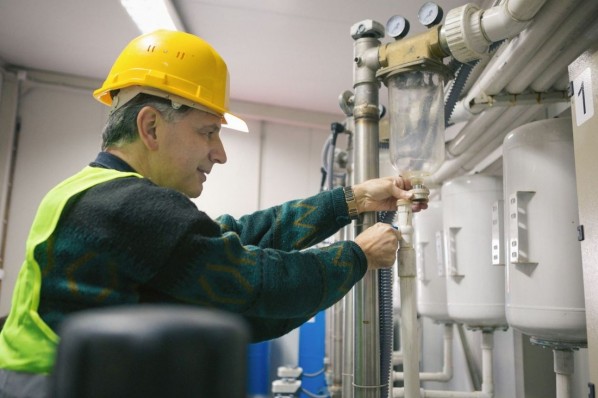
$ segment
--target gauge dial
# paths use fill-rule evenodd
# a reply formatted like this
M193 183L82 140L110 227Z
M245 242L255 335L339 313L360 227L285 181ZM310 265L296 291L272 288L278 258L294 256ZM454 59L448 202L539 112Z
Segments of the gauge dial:
M439 24L442 20L443 16L443 12L442 8L433 2L427 2L423 4L418 13L418 18L421 23L427 27L430 27Z
M389 36L394 37L392 38L398 39L406 36L409 31L410 26L408 20L401 16L396 15L391 17L388 21L386 25L386 30Z

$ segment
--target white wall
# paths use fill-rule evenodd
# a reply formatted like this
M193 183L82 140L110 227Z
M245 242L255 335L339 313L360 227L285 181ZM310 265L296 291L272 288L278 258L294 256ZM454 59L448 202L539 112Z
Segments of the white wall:
M0 295L0 314L6 314L9 310L12 293L17 274L24 257L26 239L38 205L45 193L57 183L79 170L94 158L100 147L100 136L98 132L102 127L105 111L99 104L94 104L87 94L81 91L33 86L22 95L19 102L20 128L18 135L18 144L10 204L8 208L5 251L4 278Z
M276 205L286 201L312 195L319 191L320 182L321 150L329 134L327 130L268 121L248 120L250 134L245 134L224 129L222 135L228 159L225 165L215 165L205 185L202 195L195 201L199 208L213 217L226 213L237 217L250 212Z
M108 108L92 99L90 90L27 82L18 103L20 126L13 183L9 206L4 269L5 273L0 294L0 314L6 314L9 310L14 283L22 262L29 228L39 203L47 191L60 181L76 172L93 160L100 149L101 134ZM226 213L238 216L284 201L317 193L319 188L320 152L329 132L325 128L301 127L280 122L265 122L258 120L248 120L251 133L245 134L224 129L222 134L229 161L224 165L217 165L209 176L203 195L195 201L199 208L214 217ZM0 133L0 142L8 143L11 132L4 128ZM3 166L8 160L9 144L2 144Z

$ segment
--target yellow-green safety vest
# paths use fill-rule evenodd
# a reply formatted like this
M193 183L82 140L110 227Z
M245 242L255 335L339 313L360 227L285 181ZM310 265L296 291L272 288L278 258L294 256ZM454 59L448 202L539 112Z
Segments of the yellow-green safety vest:
M142 178L139 174L131 172L122 172L115 170L87 166L83 170L62 182L47 193L40 205L32 225L26 245L26 257L18 276L13 295L10 313L0 335L0 368L32 373L45 374L51 372L54 364L56 348L59 342L59 337L41 318L38 313L41 286L42 280L40 267L34 256L35 247L47 240L54 232L63 210L70 198L98 184L118 178L135 176Z

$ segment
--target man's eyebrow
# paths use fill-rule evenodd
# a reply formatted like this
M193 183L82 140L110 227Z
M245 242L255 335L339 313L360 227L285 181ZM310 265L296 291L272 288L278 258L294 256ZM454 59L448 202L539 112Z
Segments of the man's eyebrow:
M218 124L211 124L209 125L205 125L199 128L199 130L218 130L218 132L221 128L222 127Z

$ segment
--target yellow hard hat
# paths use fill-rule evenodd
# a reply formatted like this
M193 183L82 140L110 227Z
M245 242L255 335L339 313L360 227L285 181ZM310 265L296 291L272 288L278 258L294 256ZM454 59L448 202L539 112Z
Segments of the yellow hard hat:
M230 122L233 118L239 120L247 128L244 122L229 113L229 78L227 66L219 54L205 41L198 37L188 33L178 31L158 30L133 39L123 50L113 65L101 88L94 91L93 96L104 104L111 106L113 101L111 91L124 89L135 86L140 87L142 93L144 88L149 88L152 94L168 98L183 98L185 105L197 104L198 109L208 109L222 116L229 127L234 128Z

